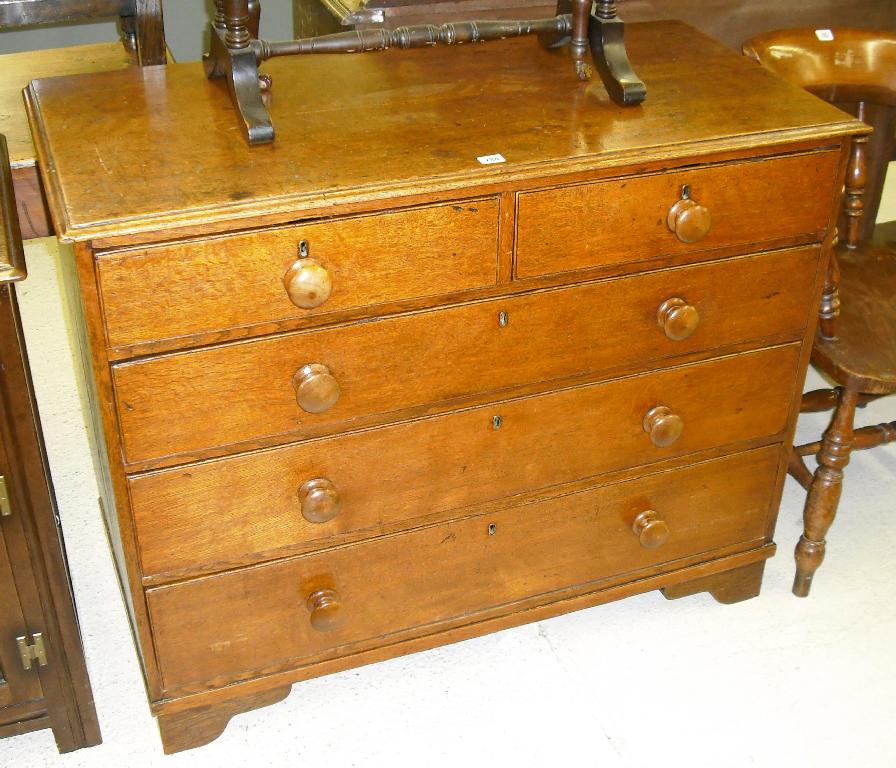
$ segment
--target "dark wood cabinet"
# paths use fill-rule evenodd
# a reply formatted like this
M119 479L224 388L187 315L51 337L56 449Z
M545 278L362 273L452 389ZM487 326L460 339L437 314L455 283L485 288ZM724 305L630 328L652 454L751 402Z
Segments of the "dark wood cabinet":
M101 739L84 658L70 580L39 427L13 282L25 276L4 139L0 136L0 167L2 171L2 242L0 246L0 737L16 735L44 728L52 728L60 752L98 744Z

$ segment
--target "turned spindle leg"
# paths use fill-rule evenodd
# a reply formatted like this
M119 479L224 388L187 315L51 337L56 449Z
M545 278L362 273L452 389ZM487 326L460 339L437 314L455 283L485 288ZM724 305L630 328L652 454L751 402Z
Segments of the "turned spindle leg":
M795 557L797 568L792 592L799 597L808 596L814 574L823 561L825 550L825 537L835 517L842 489L843 470L848 463L853 441L853 424L859 393L846 388L840 390L837 408L830 424L823 437L821 448L817 456L818 464L805 504L804 513L804 532L795 548Z
M589 71L587 59L589 48L589 29L592 5L591 0L571 0L572 32L570 40L570 52L573 59L577 74L580 79L585 80L589 79Z
M593 6L590 0L557 0L556 15L572 14L572 34L539 34L540 43L551 50L569 44L578 76L584 79L588 76L587 57L589 47L595 64L609 94L616 103L622 105L635 105L641 103L646 95L645 85L634 72L629 62L624 41L624 24L617 16L615 0L599 0Z
M840 309L839 287L840 281L840 271L835 249L832 245L819 310L819 319L818 332L821 338L827 341L836 341L836 319L839 315Z
M851 152L848 164L845 185L844 210L846 229L845 246L850 249L856 248L859 242L864 209L864 197L867 180L867 171L866 150L868 142L868 136L859 136L852 139ZM857 119L864 121L866 116L866 106L864 102L858 102Z
M813 475L806 464L802 456L798 451L796 447L791 449L788 458L788 473L808 492L812 483Z

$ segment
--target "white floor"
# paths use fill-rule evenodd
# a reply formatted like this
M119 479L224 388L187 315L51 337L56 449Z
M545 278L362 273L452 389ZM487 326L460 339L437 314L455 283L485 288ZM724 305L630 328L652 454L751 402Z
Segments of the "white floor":
M49 730L0 741L0 766L128 767L175 766L456 766L685 766L890 767L896 764L896 603L891 586L896 574L896 446L855 455L848 471L840 516L830 534L828 555L808 601L791 597L792 548L799 534L803 492L788 480L776 535L781 550L769 563L760 597L734 606L721 606L704 594L669 603L656 592L428 652L298 684L285 702L235 718L220 739L200 749L165 758L146 702L136 656L103 533L58 292L54 259L38 246L28 252L30 278L20 288L20 299L81 620L87 658L105 743L98 747L59 757ZM821 432L825 416L801 418L799 436L808 440ZM882 420L888 410L880 404L860 416L863 422ZM811 373L808 386L820 383Z

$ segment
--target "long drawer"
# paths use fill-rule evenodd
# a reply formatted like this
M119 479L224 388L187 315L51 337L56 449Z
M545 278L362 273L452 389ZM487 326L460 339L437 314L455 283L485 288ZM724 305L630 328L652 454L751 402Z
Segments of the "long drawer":
M128 463L200 455L203 450L240 445L250 448L253 441L285 442L457 407L465 398L602 371L782 335L796 340L804 333L818 259L817 247L783 251L468 304L455 307L169 355L112 366L125 458ZM685 320L678 314L663 314L670 305L684 310Z
M515 276L523 278L712 249L743 246L752 251L793 237L820 240L827 228L839 155L836 150L771 159L716 165L524 193L519 195Z
M497 283L498 204L495 198L473 200L375 215L333 220L263 231L98 255L96 265L108 342L113 347L232 329L276 324L289 319L327 315L342 310L372 307L408 299L449 294ZM307 258L299 259L301 242ZM290 290L302 306L292 302Z
M325 546L348 534L370 534L429 515L697 451L781 434L791 406L800 345L790 345L478 408L457 413L137 476L128 481L143 574L149 576L181 577L288 554L309 543ZM680 437L669 445L656 445L644 427L645 415L664 404L685 425Z
M146 594L165 691L218 686L274 669L288 667L338 649L388 643L388 635L442 621L464 616L473 621L477 612L501 605L510 613L514 602L543 594L547 603L552 592L626 574L628 580L639 570L728 547L750 548L764 540L781 449L774 446L666 473L481 516L475 516L315 554L149 590Z

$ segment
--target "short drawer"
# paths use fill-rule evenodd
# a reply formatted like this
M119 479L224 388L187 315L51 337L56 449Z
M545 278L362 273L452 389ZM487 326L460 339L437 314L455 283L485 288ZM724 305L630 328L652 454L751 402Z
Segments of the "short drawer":
M98 255L96 265L109 346L118 347L238 328L272 330L285 321L469 290L497 283L498 203L492 198L358 217L326 221L264 231ZM307 243L307 258L299 258L301 242Z
M584 184L519 194L515 276L525 278L726 247L742 246L751 251L799 237L820 241L827 230L840 153L829 151L764 160L734 163ZM686 186L688 201L681 203L670 219L670 210L680 201Z
M333 545L346 536L375 535L418 518L697 451L782 434L794 399L800 344L779 347L568 390L500 403L451 414L129 478L129 491L144 576L179 578L293 553L301 547ZM645 428L645 416L663 406L685 427L678 438L667 445L657 445Z
M809 316L818 259L817 247L785 251L474 303L461 306L151 358L112 367L126 460L130 463L166 459L170 462L202 455L202 450L233 446L260 447L255 441L286 442L455 408L474 397L562 379L780 335L795 339L801 337ZM676 301L694 310L698 319L689 326L663 311Z
M594 581L632 579L636 572L663 564L698 562L720 548L749 549L764 541L781 448L774 446L682 469L485 515L458 520L320 553L148 590L147 601L165 691L218 686L266 672L310 662L315 656L347 654L362 647L389 644L391 635L407 630L426 635L438 621L474 621L478 613L499 606L501 612L512 613L516 601L542 596L545 603L564 596L557 591L575 587L584 593Z

